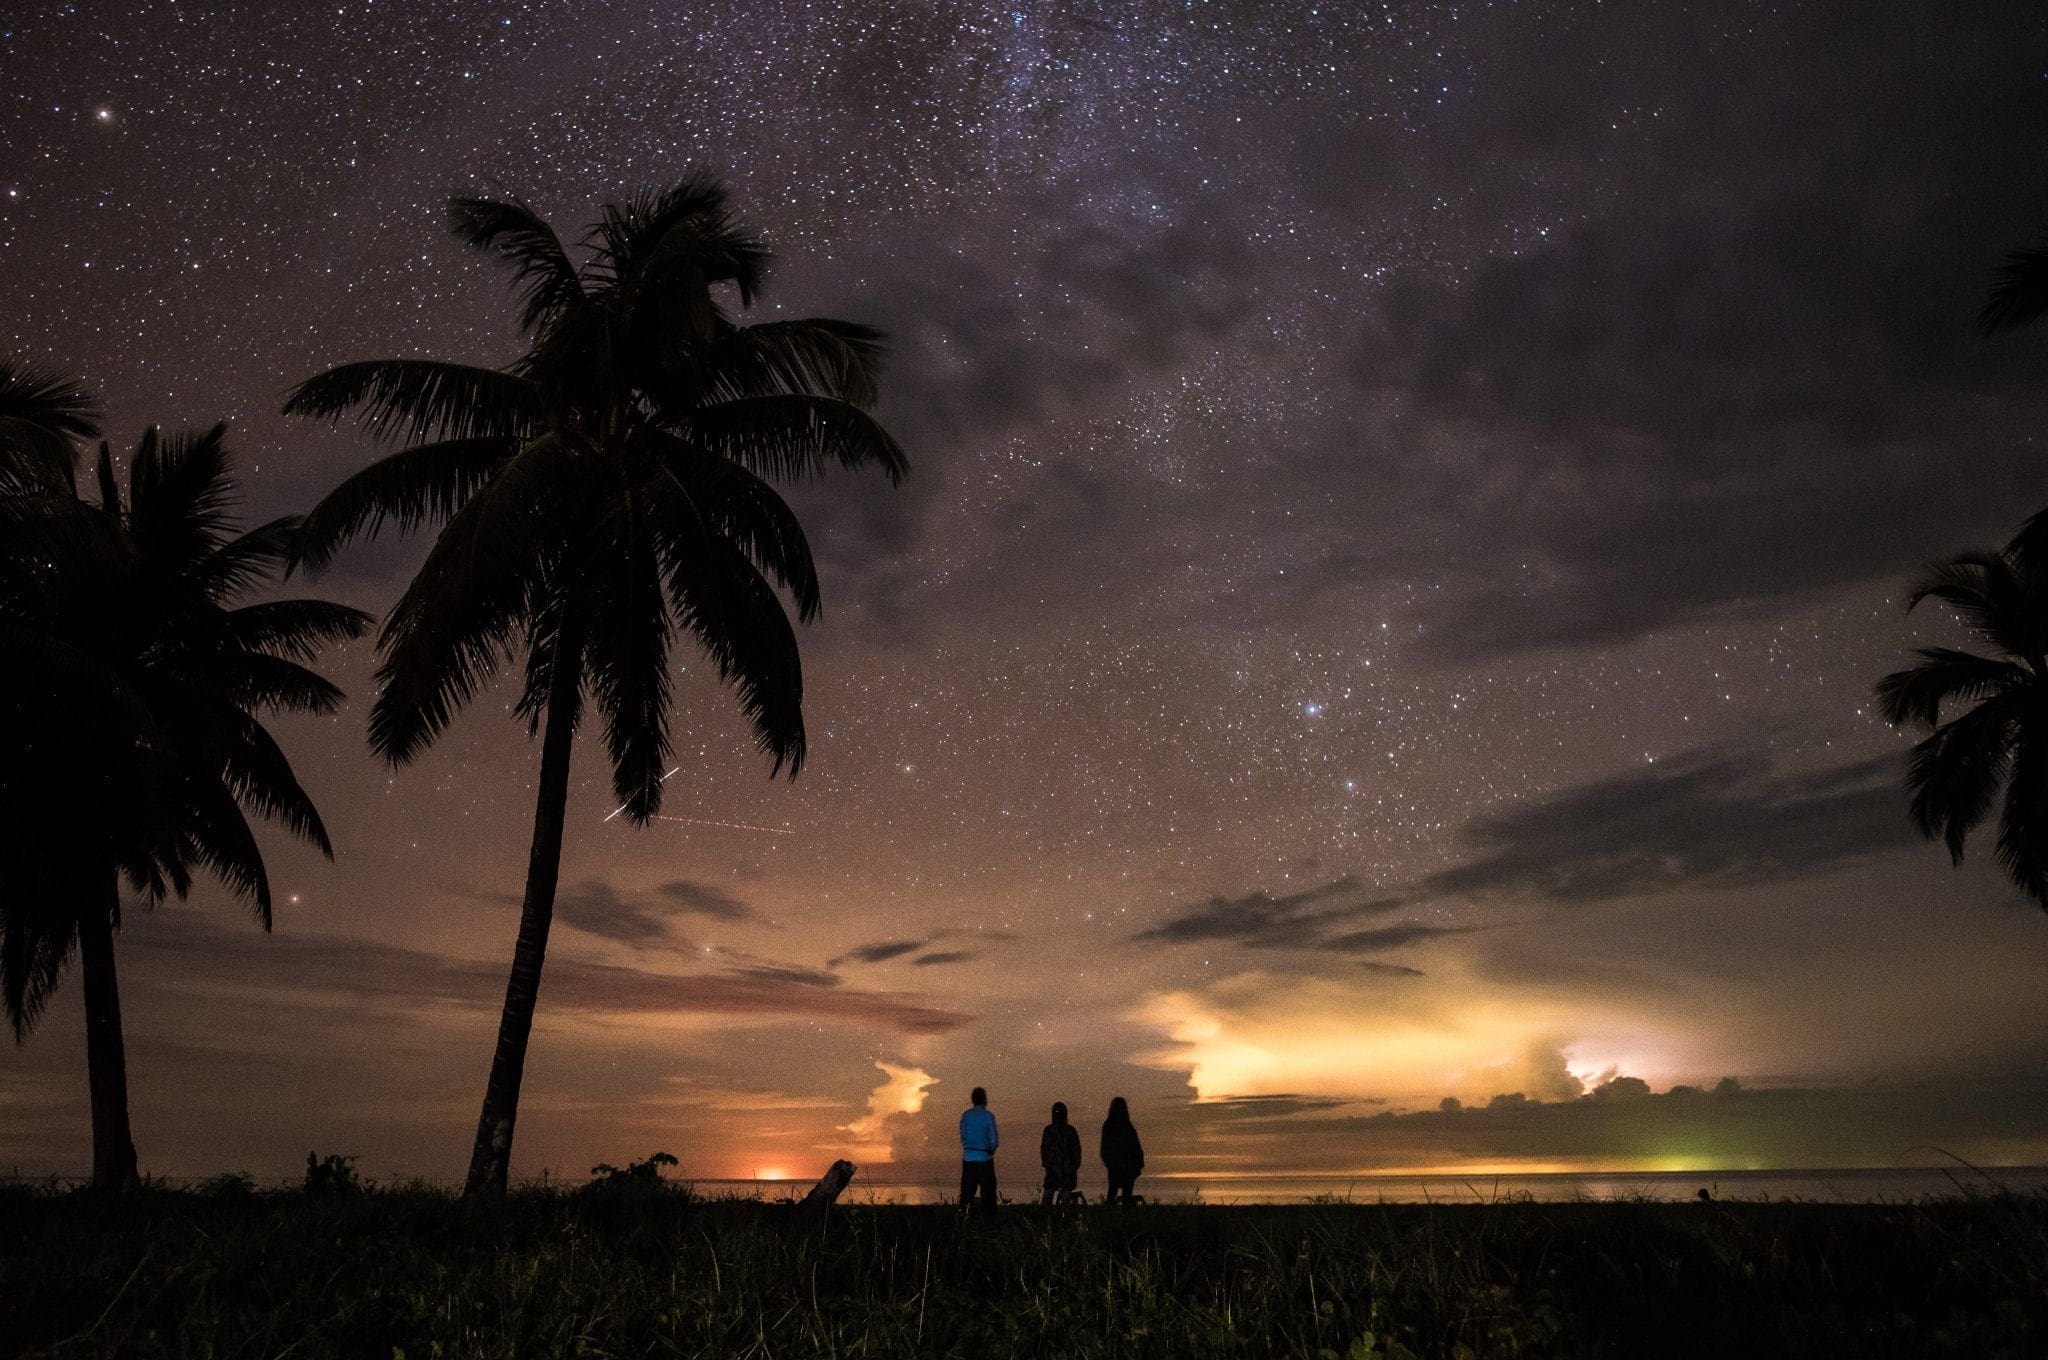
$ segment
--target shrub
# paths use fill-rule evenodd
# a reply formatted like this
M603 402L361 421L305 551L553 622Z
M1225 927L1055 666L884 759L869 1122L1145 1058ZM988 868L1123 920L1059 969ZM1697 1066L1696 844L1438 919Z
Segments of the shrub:
M354 1157L330 1154L322 1160L309 1150L304 1188L308 1195L351 1193L363 1189L354 1169Z
M592 1168L588 1190L602 1192L663 1192L681 1188L663 1180L660 1168L666 1166L672 1167L680 1164L677 1158L665 1152L656 1152L644 1160L630 1163L623 1169L608 1163L601 1163Z

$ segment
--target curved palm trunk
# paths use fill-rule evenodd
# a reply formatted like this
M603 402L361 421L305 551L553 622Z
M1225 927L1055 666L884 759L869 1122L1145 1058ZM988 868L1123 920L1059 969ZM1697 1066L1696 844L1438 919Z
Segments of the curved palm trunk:
M129 1118L124 1041L113 944L112 919L117 902L118 881L109 879L106 901L82 914L78 927L83 996L86 1014L87 1055L93 1140L93 1188L100 1190L128 1190L140 1183Z
M464 1190L466 1196L503 1193L507 1186L510 1154L526 1055L551 923L558 878L574 732L576 728L581 665L580 650L563 637L547 709L534 827L521 918L493 1061Z

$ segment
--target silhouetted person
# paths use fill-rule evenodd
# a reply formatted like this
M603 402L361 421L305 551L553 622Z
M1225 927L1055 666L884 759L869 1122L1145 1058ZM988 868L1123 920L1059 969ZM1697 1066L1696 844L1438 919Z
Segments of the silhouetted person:
M984 1088L976 1087L971 1093L971 1106L960 1117L960 1133L962 1148L961 1203L971 1207L978 1195L983 1206L990 1211L997 1207L997 1188L993 1158L999 1142L996 1120L987 1107L987 1096Z
M1101 1131L1099 1154L1108 1174L1108 1203L1133 1203L1135 1182L1145 1163L1142 1145L1130 1117L1124 1097L1116 1097L1112 1101Z
M1082 1157L1082 1150L1078 1129L1069 1123L1067 1108L1063 1102L1056 1102L1051 1109L1051 1123L1044 1127L1041 1139L1041 1161L1045 1174L1042 1203L1052 1205L1075 1194Z

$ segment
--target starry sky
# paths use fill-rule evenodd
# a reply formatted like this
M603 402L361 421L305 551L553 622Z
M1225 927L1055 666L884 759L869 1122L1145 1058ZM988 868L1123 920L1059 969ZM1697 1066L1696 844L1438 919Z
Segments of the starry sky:
M573 237L607 198L709 168L779 253L760 316L828 314L884 326L894 339L881 413L916 464L904 488L834 479L795 492L820 556L827 612L805 636L811 759L796 784L771 781L729 699L684 655L666 817L639 831L615 820L597 745L579 751L556 931L522 1106L515 1177L670 1151L690 1176L808 1175L846 1154L880 1177L943 1171L968 1088L988 1086L1019 1177L1053 1098L1091 1129L1112 1094L1129 1097L1155 1173L1202 1176L1429 1169L1694 1168L2048 1161L2048 925L1975 856L1960 872L1910 833L1898 784L1906 741L1871 712L1870 682L1950 626L1900 606L1921 562L2002 538L2047 498L2048 332L1978 339L1971 323L1997 257L2048 221L2048 21L2034 5L1783 4L978 2L108 4L12 8L0 27L0 353L80 373L103 397L118 444L148 425L231 424L251 517L301 510L372 452L359 435L279 418L281 392L323 366L385 354L503 363L519 349L504 279L440 225L453 193L519 196ZM327 658L355 699L338 717L278 725L338 844L335 864L271 835L278 928L267 937L215 888L130 919L121 939L136 1136L146 1173L287 1175L309 1147L356 1154L369 1175L455 1178L466 1161L516 920L538 750L493 690L417 765L393 772L366 753L367 642ZM73 986L26 1045L0 1055L0 1170L82 1172L87 1160L82 1024ZM352 551L309 589L385 608L422 550L392 539Z

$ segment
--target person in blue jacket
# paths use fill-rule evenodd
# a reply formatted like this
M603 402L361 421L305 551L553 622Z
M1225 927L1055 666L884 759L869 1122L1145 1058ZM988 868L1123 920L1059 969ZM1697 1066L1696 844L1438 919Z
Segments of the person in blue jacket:
M996 1120L987 1107L987 1094L983 1088L975 1087L971 1094L971 1105L961 1116L959 1128L962 1147L961 1203L971 1207L978 1197L982 1206L990 1211L997 1207L997 1188L993 1158L999 1144Z

